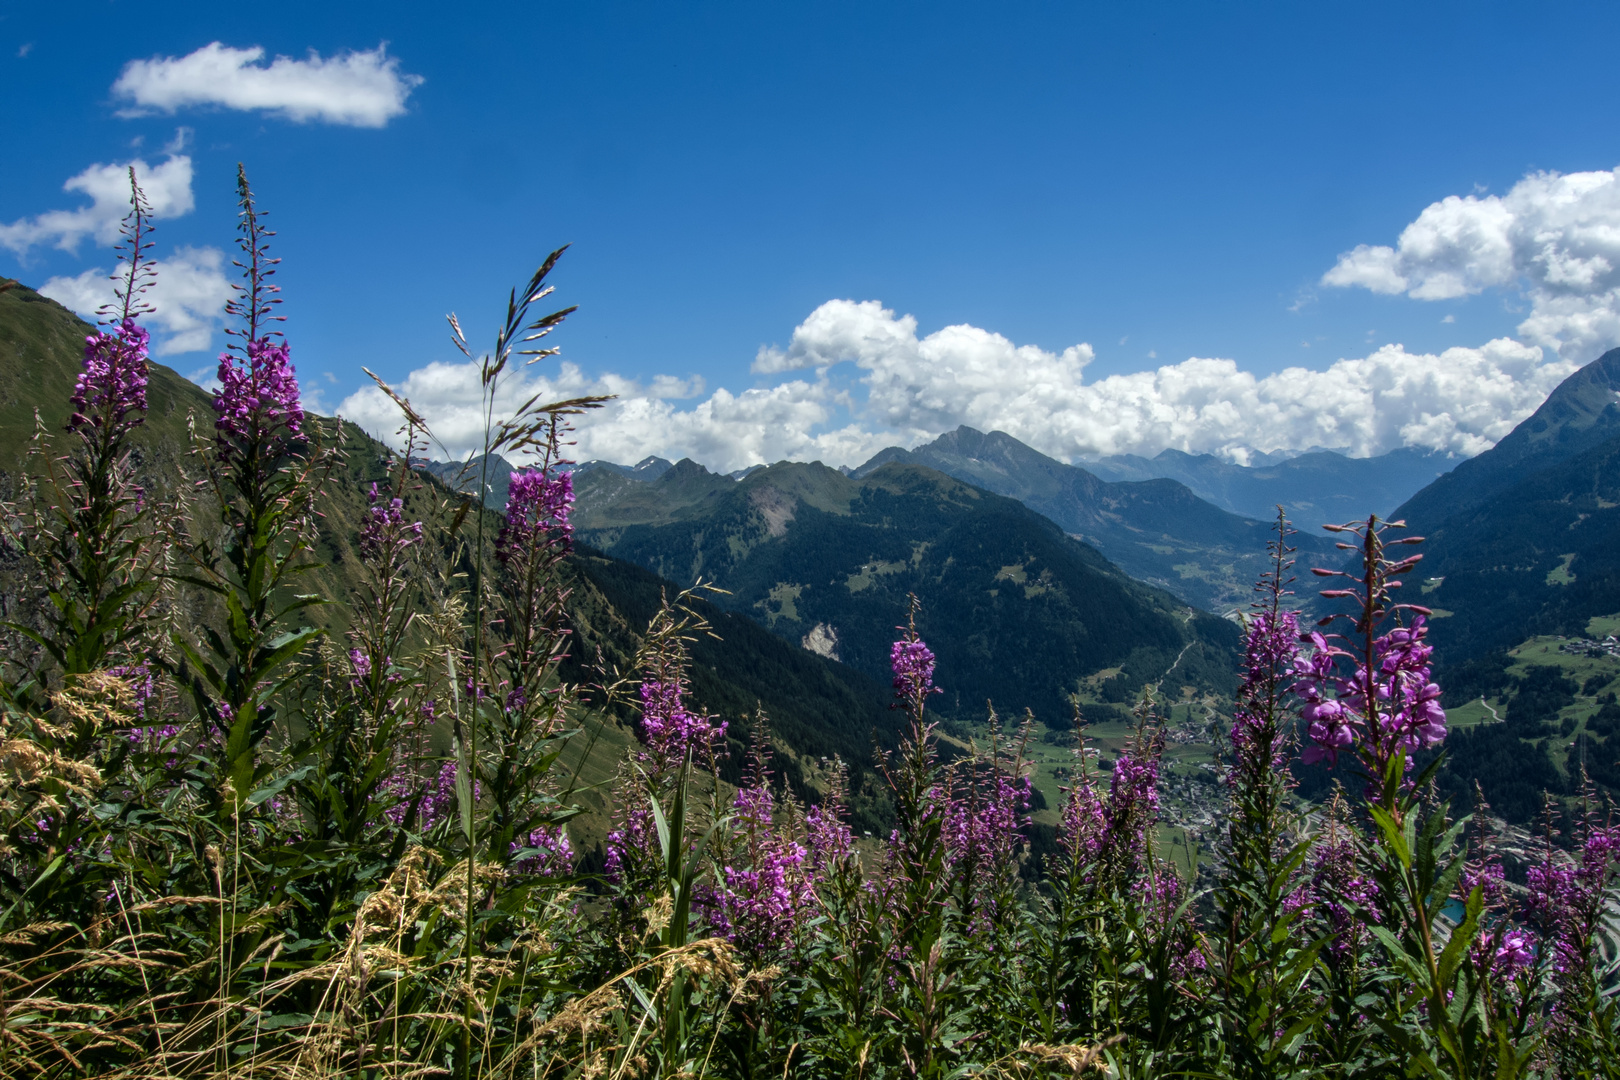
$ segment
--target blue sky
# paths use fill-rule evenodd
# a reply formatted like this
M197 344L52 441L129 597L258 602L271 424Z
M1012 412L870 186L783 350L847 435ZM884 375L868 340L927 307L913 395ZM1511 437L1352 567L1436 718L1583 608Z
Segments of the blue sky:
M279 235L288 332L302 380L326 405L381 426L360 365L400 382L442 415L451 444L463 429L441 316L455 309L474 333L490 331L506 290L556 244L574 244L556 279L561 299L582 307L557 338L572 369L535 370L542 385L610 387L631 400L583 449L608 456L688 453L726 468L776 456L854 460L886 442L914 442L960 422L1002 427L1063 457L1174 446L1241 456L1244 447L1340 445L1365 454L1407 443L1471 454L1499 436L1567 372L1617 342L1608 304L1619 254L1599 248L1610 197L1591 182L1523 188L1538 173L1612 175L1620 159L1610 54L1620 16L1611 4L1278 5L528 4L470 10L411 4L149 5L0 3L0 95L21 105L0 117L0 226L14 225L0 270L35 286L111 266L111 253L88 235L69 251L39 229L40 215L88 203L62 184L93 166L190 158L193 210L159 223L160 255L229 248L235 163L243 161ZM373 73L396 80L394 116L342 120L339 103L300 117L201 88L172 110L146 90L114 92L132 61L185 58L214 43L299 61L388 47ZM1448 195L1471 201L1437 217L1445 251L1399 247L1401 232ZM163 358L186 373L206 368L223 340L199 308L187 350ZM1534 245L1570 198L1585 209L1550 226L1586 276L1557 270ZM1439 364L1447 385L1402 386L1402 407L1381 414L1380 386ZM1507 213L1517 248L1505 256L1468 229ZM1294 365L1322 375L1290 389L1264 379ZM1191 358L1230 361L1229 369L1189 368L1147 377ZM1359 245L1398 249L1340 264ZM930 339L947 326L975 327L979 335ZM1379 355L1373 371L1329 366Z

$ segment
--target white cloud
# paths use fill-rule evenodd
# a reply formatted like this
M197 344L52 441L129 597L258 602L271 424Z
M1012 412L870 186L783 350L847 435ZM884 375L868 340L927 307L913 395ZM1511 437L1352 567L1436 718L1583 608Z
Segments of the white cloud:
M1341 359L1323 372L1294 367L1263 377L1241 370L1233 360L1198 358L1088 383L1082 378L1093 351L1082 343L1056 353L965 324L918 337L916 320L871 301L834 300L820 306L794 331L787 349L760 349L754 370L770 374L815 367L817 376L734 393L722 387L688 407L676 401L703 395L702 386L665 378L646 384L610 375L586 376L576 364L564 363L553 376L527 369L506 387L498 406L510 409L532 393L554 399L589 393L619 393L620 401L582 421L576 457L632 463L648 455L691 458L724 472L761 461L818 459L830 465L859 463L886 445L915 446L959 425L1005 432L1053 456L1070 461L1117 453L1152 455L1168 447L1243 461L1252 452L1342 446L1359 457L1411 445L1471 456L1487 448L1536 408L1577 364L1507 338L1436 354L1413 354L1394 344L1361 358ZM434 363L411 373L398 388L423 412L456 457L475 449L482 429L477 372L470 364ZM342 401L338 411L379 436L390 435L400 424L392 403L372 388ZM837 389L827 370L842 363L854 364L865 399Z
M145 297L156 309L144 319L161 333L153 352L161 357L207 349L232 293L223 269L224 257L218 249L182 247L166 258L153 263L157 281ZM97 267L73 277L52 277L38 291L93 320L99 308L114 301L113 284L106 270Z
M139 158L131 162L93 165L64 183L64 190L89 195L91 205L72 210L55 210L0 226L0 245L22 255L35 245L50 243L65 251L75 251L85 237L107 247L118 241L120 224L130 209L129 170L132 166L155 219L174 218L194 210L192 160L188 155L174 154L154 168Z
M652 454L672 458L690 457L713 469L727 471L762 462L819 459L831 464L863 460L891 441L853 425L812 434L831 420L842 397L824 381L791 380L774 387L733 393L721 388L688 409L677 408L673 401L703 393L701 381L659 377L647 385L611 374L588 378L575 364L564 362L554 375L537 374L537 368L519 369L501 385L496 411L510 410L534 394L550 401L587 394L617 394L619 399L581 419L574 458L634 462ZM459 458L480 449L483 429L478 369L470 363L435 362L414 371L395 388L425 416L444 447L433 452ZM380 438L392 439L401 422L396 406L374 387L367 387L342 400L336 411Z
M182 57L157 57L129 62L112 88L113 94L134 104L121 115L143 115L156 111L170 113L187 106L216 106L245 111L266 110L296 122L319 121L339 125L379 128L404 112L407 96L424 80L419 76L400 73L398 59L387 56L384 44L370 51L349 51L324 59L312 49L304 61L278 55L268 65L261 63L266 53L262 47L235 49L216 41Z
M1505 195L1450 196L1425 208L1401 233L1394 247L1362 244L1343 255L1321 280L1324 285L1365 288L1383 294L1404 294L1419 300L1442 300L1477 294L1489 288L1522 288L1532 309L1517 331L1526 341L1556 349L1564 358L1586 361L1620 342L1620 169L1610 172L1534 173L1521 180Z
M1166 447L1238 457L1245 452L1343 445L1356 455L1378 454L1407 444L1471 455L1486 449L1538 406L1577 365L1506 338L1475 348L1452 348L1438 355L1407 353L1400 345L1387 346L1362 359L1341 359L1325 371L1291 368L1260 378L1230 360L1197 358L1139 373L1109 376L1088 385L1081 377L1092 350L1082 343L1057 354L970 326L949 327L919 339L914 318L896 315L875 302L830 301L798 327L789 350L769 356L815 358L818 367L848 359L864 370L868 393L864 417L909 446L963 423L981 430L1000 429L1041 450L1066 460L1118 453L1154 454Z

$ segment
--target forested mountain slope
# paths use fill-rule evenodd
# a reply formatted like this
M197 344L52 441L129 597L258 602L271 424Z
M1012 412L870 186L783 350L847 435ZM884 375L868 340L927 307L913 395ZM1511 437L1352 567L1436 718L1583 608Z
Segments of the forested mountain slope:
M650 484L593 469L579 478L576 517L581 536L605 551L687 584L702 576L729 592L717 602L758 619L785 639L838 658L875 679L886 679L893 628L906 622L908 593L921 598L917 629L939 655L940 712L960 716L981 715L987 699L1005 713L1032 708L1048 723L1061 722L1070 711L1069 696L1081 679L1106 671L1119 701L1133 696L1143 683L1229 688L1238 634L1234 624L1192 609L1165 592L1141 584L1026 506L916 465L888 464L857 479L817 464L782 463L733 481L684 460Z

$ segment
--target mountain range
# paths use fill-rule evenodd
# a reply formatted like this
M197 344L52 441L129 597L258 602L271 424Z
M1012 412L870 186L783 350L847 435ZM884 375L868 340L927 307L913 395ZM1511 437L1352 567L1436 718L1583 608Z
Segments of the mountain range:
M1198 497L1232 513L1263 519L1274 517L1278 503L1284 506L1292 520L1312 528L1324 522L1340 523L1376 513L1384 517L1407 498L1449 471L1459 459L1443 453L1415 448L1401 448L1379 456L1355 459L1333 450L1316 450L1296 455L1265 455L1248 465L1239 465L1208 454L1194 455L1168 448L1151 459L1132 455L1113 456L1082 463L1084 468L1102 479L1115 482L1156 479L1178 480Z
M896 447L883 450L852 473L857 479L888 463L901 462L925 466L997 494L1014 498L1059 525L1065 532L1088 543L1132 576L1160 587L1203 609L1226 613L1246 606L1253 596L1252 586L1266 567L1266 544L1273 521L1241 517L1202 500L1178 480L1158 479L1113 483L1100 479L1087 469L1062 463L1001 432L983 433L964 426L910 451ZM1333 548L1316 533L1303 539L1304 551L1326 556Z
M890 460L854 476L814 463L779 463L734 480L684 459L649 483L610 469L587 469L576 475L575 527L586 542L678 582L707 579L726 591L716 602L755 618L787 640L841 660L874 679L886 678L895 627L907 624L909 595L918 597L917 629L939 656L937 709L948 716L982 716L987 700L1004 713L1033 709L1047 724L1064 724L1080 681L1102 675L1119 701L1131 700L1146 681L1225 691L1232 686L1238 634L1234 624L1197 610L1166 591L1141 583L1026 505L913 463Z

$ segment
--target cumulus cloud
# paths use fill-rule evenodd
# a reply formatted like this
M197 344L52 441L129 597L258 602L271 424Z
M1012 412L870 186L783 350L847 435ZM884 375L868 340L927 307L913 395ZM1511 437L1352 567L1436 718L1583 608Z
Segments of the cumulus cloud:
M916 320L869 301L835 300L820 306L795 330L787 347L760 349L754 371L772 376L813 367L815 375L736 393L720 388L699 401L703 387L668 378L645 384L611 375L588 376L570 362L548 377L531 368L507 385L496 410L512 408L532 394L558 399L583 394L619 394L621 400L581 424L577 457L630 463L649 455L692 458L719 471L787 458L854 465L886 445L914 446L960 425L1005 432L1067 462L1120 453L1152 455L1168 447L1245 462L1252 453L1336 445L1360 457L1411 445L1468 456L1488 448L1534 409L1577 365L1537 347L1505 339L1436 354L1416 354L1392 344L1361 358L1341 359L1322 372L1296 366L1264 377L1243 370L1231 359L1197 358L1086 383L1083 372L1094 354L1084 343L1054 353L971 325L956 325L919 337ZM479 380L471 364L434 363L412 372L399 388L424 412L451 453L462 457L480 442ZM400 424L391 402L373 388L349 396L338 411L381 437ZM839 389L830 370L847 363L858 373L855 393Z
M703 394L701 381L661 377L646 384L614 375L586 376L576 364L563 362L554 375L541 374L537 368L519 369L501 385L496 413L508 412L533 395L550 401L590 394L619 395L607 408L583 418L573 454L579 460L638 461L647 456L688 457L725 472L761 462L819 459L831 464L863 460L889 443L886 438L849 423L835 430L815 431L829 423L847 400L824 381L789 380L777 386L734 393L722 388L685 409L675 403ZM433 452L459 459L480 449L483 427L478 369L471 363L435 362L411 372L396 388L424 415L443 446ZM376 388L370 386L345 398L336 411L381 439L393 439L401 421L396 406Z
M1566 359L1588 360L1620 342L1620 168L1610 172L1537 173L1524 177L1505 196L1450 196L1430 205L1401 232L1395 246L1363 244L1344 254L1322 278L1323 285L1364 288L1387 295L1403 294L1419 300L1449 300L1496 288L1522 288L1532 310L1517 329L1523 340L1555 349Z
M155 262L156 281L145 297L156 309L143 320L160 333L153 351L158 355L172 355L207 349L232 292L225 274L223 254L218 249L182 247L166 258ZM114 283L105 269L94 268L73 277L51 277L38 291L92 320L103 305L114 302Z
M265 110L297 122L317 121L346 126L378 128L405 112L406 98L424 79L400 72L398 59L387 56L384 44L370 51L349 51L324 59L312 49L303 61L280 55L265 65L263 47L231 48L216 41L182 57L157 57L129 62L112 88L113 95L133 103L121 115L144 115L154 112L172 113L183 107L214 106L245 111Z
M64 183L64 190L89 195L92 204L71 210L55 210L0 226L0 244L22 256L33 246L50 243L65 251L75 251L85 237L108 247L119 239L119 225L130 209L129 171L132 166L155 219L174 218L194 210L192 159L187 155L173 154L154 168L141 159L123 163L93 165Z
M1247 452L1340 445L1361 456L1409 445L1472 455L1500 439L1578 365L1544 355L1542 349L1506 339L1436 354L1410 354L1397 344L1360 359L1341 359L1323 372L1294 367L1260 378L1230 360L1201 358L1086 383L1081 376L1093 350L1082 343L1054 353L967 325L951 326L919 339L914 318L898 315L875 302L838 301L824 304L796 330L788 350L762 352L763 370L778 370L796 359L821 367L847 360L863 370L868 395L863 414L874 427L890 430L908 446L963 423L982 430L999 429L1064 460L1120 453L1153 454L1168 447L1195 453L1210 452L1241 460Z

